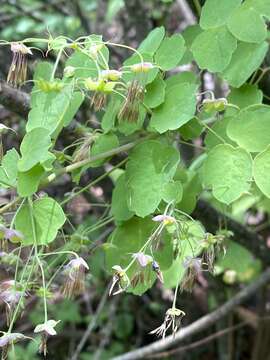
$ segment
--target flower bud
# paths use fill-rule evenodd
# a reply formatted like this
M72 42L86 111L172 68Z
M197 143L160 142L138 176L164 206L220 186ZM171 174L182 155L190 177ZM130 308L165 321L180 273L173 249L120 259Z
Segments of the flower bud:
M132 64L130 68L132 72L137 73L148 73L152 68L153 70L154 66L152 63L148 62L140 62L142 63L138 63L133 65Z
M64 69L64 75L66 78L70 78L74 76L75 72L75 67L71 66L66 66Z
M103 70L101 73L101 75L102 79L107 80L116 81L120 79L122 75L122 72L117 70L112 70L108 69L110 70Z

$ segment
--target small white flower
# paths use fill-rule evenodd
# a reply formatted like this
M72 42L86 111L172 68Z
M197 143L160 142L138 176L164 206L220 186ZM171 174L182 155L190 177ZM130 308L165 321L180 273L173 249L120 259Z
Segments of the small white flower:
M58 321L53 320L49 320L44 323L40 324L39 324L35 327L34 332L35 333L40 333L42 332L47 334L48 335L53 336L57 334L56 330L54 329L56 325L60 322L60 320Z

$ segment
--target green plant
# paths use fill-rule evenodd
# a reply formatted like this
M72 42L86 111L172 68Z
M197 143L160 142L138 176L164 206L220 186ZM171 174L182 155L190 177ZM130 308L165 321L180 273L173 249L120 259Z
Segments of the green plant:
M16 210L10 222L6 221L1 226L3 261L9 262L12 254L15 258L14 280L2 284L2 296L6 295L8 329L0 339L0 345L3 349L3 359L10 345L24 339L24 335L13 333L15 323L23 306L26 293L33 292L43 298L44 318L34 331L42 334L41 349L46 355L46 342L49 335L55 335L57 322L48 318L47 302L51 295L51 287L58 273L63 271L66 277L65 295L70 298L83 292L85 275L90 267L78 253L88 254L89 234L114 221L115 228L102 248L107 272L113 277L110 293L117 294L125 291L140 295L150 288L157 279L166 287L176 289L172 307L167 311L163 325L154 331L164 336L170 325L174 334L184 313L176 308L177 290L192 290L193 283L202 271L213 270L215 260L227 245L228 233L209 234L203 226L191 216L199 196L208 196L213 203L230 213L235 205L248 196L254 206L270 197L268 177L270 158L269 150L270 138L269 128L270 106L262 104L263 94L257 85L267 70L260 67L268 51L268 37L264 18L270 18L270 8L266 0L229 1L207 0L202 9L200 24L189 28L182 34L166 35L163 27L154 29L137 49L103 40L99 35L83 36L75 40L64 37L32 38L13 43L2 41L0 46L11 47L13 59L8 78L9 82L16 86L26 82L27 58L38 48L46 49L55 56L55 63L41 62L36 65L31 96L31 106L19 152L14 148L3 152L0 170L0 183L2 187L15 189L18 197L0 210L0 214L17 204ZM110 212L91 226L81 232L69 225L62 207L73 198L113 173L115 185L112 195ZM60 200L39 193L66 173L78 184L81 176L87 169L101 166L115 156L123 153L128 154L110 169L84 188L73 191ZM97 130L85 123L81 140L59 150L57 144L63 129L69 127L83 102L88 100L99 121ZM248 276L243 276L240 269L232 265L233 251L228 251L226 261L218 260L219 272L231 269L237 272L240 280L250 280L259 270L258 262L255 267L247 250L231 241L228 246L239 253ZM201 91L199 71L206 70L231 87L227 98L217 98L210 92ZM110 48L121 48L129 51L130 55L118 70L110 67ZM189 144L197 149L192 163L188 166L181 158L181 144ZM196 63L196 72L171 73L177 66L193 59ZM199 138L205 135L204 144L190 141ZM1 126L1 136L10 129ZM10 254L10 242L16 246ZM250 26L251 19L255 19L255 26Z

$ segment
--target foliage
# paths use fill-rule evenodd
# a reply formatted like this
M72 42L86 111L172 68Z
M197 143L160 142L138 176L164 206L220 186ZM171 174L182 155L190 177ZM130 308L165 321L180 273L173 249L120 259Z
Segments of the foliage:
M266 25L270 12L268 0L225 0L205 0L199 24L186 29L183 34L178 33L168 36L163 26L153 29L136 49L126 45L103 40L99 34L81 36L74 40L64 36L21 40L34 53L37 46L44 49L44 44L54 60L53 64L43 61L36 63L31 94L31 108L25 126L25 131L18 152L15 148L5 151L1 160L0 175L1 187L17 192L17 208L11 219L4 219L1 228L2 240L20 249L16 258L15 289L18 283L22 287L21 294L15 306L9 306L10 325L8 332L12 332L26 293L35 292L43 299L44 315L39 325L50 336L47 304L55 285L67 296L83 293L85 276L92 262L112 278L111 294L125 292L141 295L158 281L166 288L176 288L172 308L175 312L178 290L192 290L193 283L205 271L215 274L233 270L237 275L237 281L250 281L260 270L260 261L252 265L253 255L226 233L210 234L206 228L191 216L199 197L206 199L230 214L247 196L256 210L259 205L257 199L262 203L270 198L270 187L268 177L270 166L270 134L269 130L270 108L263 100L263 93L255 79L268 51L269 36ZM111 164L94 184L110 175L114 182L109 211L94 224L70 225L67 203L82 192L74 183L72 191L61 200L40 192L68 173L78 185L82 176L90 169L100 168L109 163ZM96 126L87 121L79 129L83 134L79 141L71 142L63 148L59 147L63 132L71 129L83 103L88 105L96 118ZM201 91L200 70L205 70L229 88L226 98L216 98L211 91ZM90 234L113 221L114 229L99 249L93 253L87 262L77 254L89 254ZM130 54L116 70L111 63L112 49L123 49ZM186 162L182 152L182 144L187 142L197 148L191 163ZM110 1L107 17L108 21L123 7L123 1ZM171 73L181 64L193 62L196 72ZM66 280L55 279L51 270L61 271ZM118 321L130 323L128 314L122 314ZM20 260L22 248L26 253L23 265ZM125 158L117 163L115 159L124 152ZM0 45L7 46L11 43L3 41ZM118 338L126 337L123 332Z

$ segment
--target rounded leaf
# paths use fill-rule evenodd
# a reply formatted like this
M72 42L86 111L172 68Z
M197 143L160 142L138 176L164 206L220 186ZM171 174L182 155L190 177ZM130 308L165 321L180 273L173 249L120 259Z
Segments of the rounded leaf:
M253 167L253 174L255 182L261 191L269 198L270 198L270 183L269 179L270 167L270 146L268 146L266 150L257 155L254 160Z
M228 136L240 146L250 152L260 152L264 150L268 146L270 142L270 134L269 130L270 120L270 107L265 105L257 105L249 107L243 110L238 114L233 117L229 122L227 129Z
M233 52L237 49L237 43L236 39L232 36L225 26L205 31L198 35L192 45L191 50L193 54L196 61L201 69L207 69L212 72L219 72L224 70L229 64L231 60Z
M222 144L214 147L209 153L203 167L203 173L202 173L204 185L212 189L214 197L221 202L229 205L243 194L249 190L252 177L252 159L249 153L247 153L244 149L238 148L234 148L233 146L226 144Z

